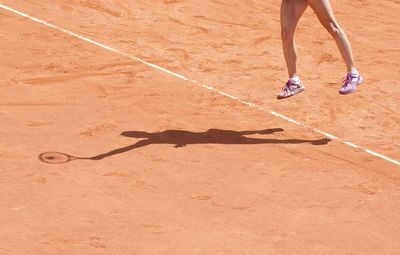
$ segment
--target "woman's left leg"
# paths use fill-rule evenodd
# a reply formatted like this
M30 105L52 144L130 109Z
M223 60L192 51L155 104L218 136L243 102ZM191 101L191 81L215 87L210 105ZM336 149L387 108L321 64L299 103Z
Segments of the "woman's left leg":
M352 93L356 90L357 86L363 82L363 77L359 73L356 68L354 62L351 46L345 32L342 29L338 24L336 20L329 0L307 0L308 4L309 4L316 14L318 18L321 23L334 38L342 56L345 63L347 67L347 74L343 84L339 91L340 94L348 94Z
M338 24L336 20L330 4L329 0L307 0L311 8L313 9L322 25L326 28L328 32L332 35L336 42L342 56L346 64L348 72L355 71L355 66L351 46L345 32L342 29Z

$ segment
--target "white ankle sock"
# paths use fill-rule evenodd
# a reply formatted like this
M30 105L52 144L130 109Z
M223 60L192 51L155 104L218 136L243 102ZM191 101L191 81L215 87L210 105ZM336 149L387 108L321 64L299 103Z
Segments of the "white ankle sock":
M353 77L358 77L359 75L359 73L357 69L355 69L350 72Z
M289 78L290 82L293 84L299 84L301 82L298 76L294 76L294 77Z

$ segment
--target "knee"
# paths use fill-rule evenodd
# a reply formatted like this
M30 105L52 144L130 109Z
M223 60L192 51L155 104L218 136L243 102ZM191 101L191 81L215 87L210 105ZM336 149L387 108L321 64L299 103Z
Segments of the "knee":
M338 22L333 21L329 21L325 26L326 30L332 35L330 36L336 37L340 37L343 33L343 31L337 23Z
M286 28L281 28L281 38L283 42L284 42L292 41L293 39L294 33L295 32L291 30Z

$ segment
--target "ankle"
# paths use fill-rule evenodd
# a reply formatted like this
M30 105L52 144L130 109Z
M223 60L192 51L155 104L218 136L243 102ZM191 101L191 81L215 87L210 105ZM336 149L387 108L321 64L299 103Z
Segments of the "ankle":
M350 73L352 77L358 77L359 76L359 72L356 68L352 68L348 73Z
M292 84L300 84L301 81L300 78L296 75L289 78L289 79Z

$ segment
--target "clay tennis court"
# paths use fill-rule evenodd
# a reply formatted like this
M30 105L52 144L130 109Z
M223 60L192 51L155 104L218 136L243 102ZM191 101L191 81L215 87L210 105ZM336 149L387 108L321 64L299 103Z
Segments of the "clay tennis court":
M400 94L399 79L400 41L399 0L331 1L338 19L349 35L358 66L367 80L353 95L340 96L338 92L345 69L333 40L321 27L312 11L308 10L302 20L296 36L300 58L299 66L307 91L288 100L278 101L276 95L285 81L286 73L280 42L279 12L280 0L191 1L169 0L160 1L86 0L2 0L0 11L0 136L1 205L0 216L0 254L69 254L202 254L364 254L400 254Z

